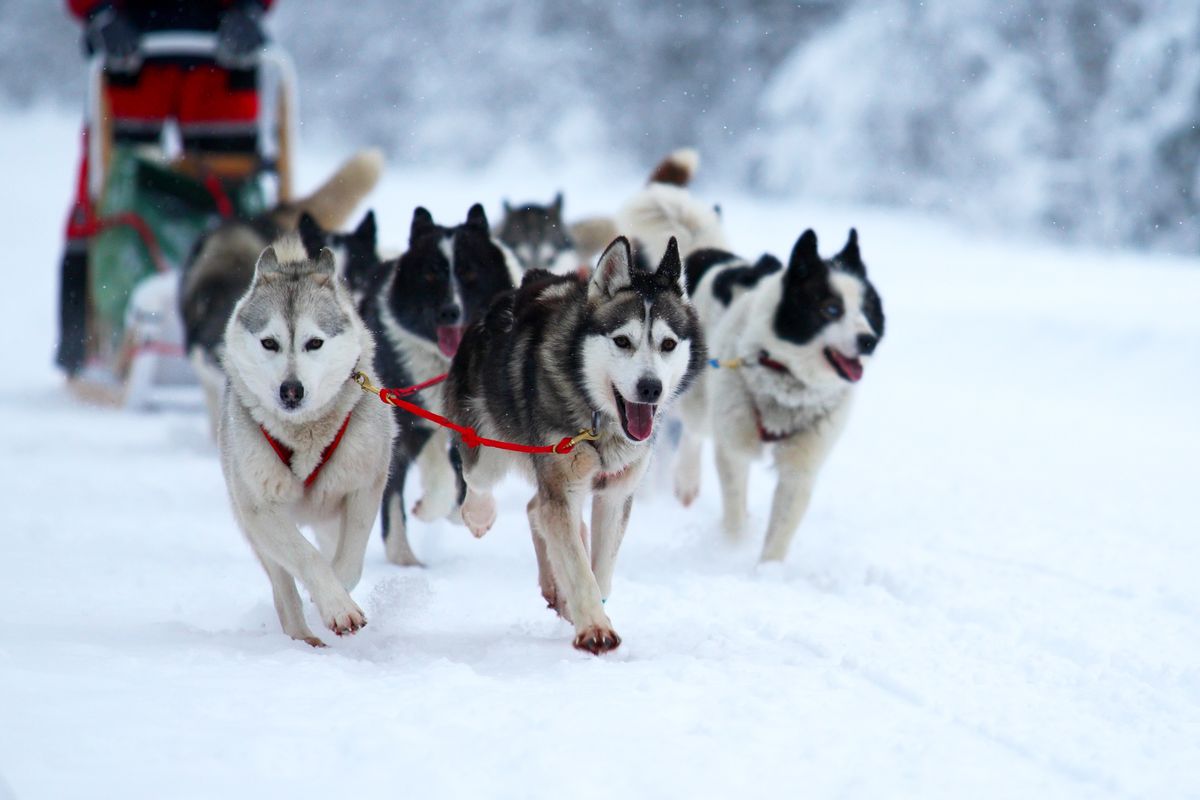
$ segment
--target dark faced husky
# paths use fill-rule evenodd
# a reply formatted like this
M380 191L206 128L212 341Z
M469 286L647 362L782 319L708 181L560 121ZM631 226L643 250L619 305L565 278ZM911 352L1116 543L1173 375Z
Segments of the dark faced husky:
M633 492L646 468L654 432L665 407L692 381L705 361L705 348L697 317L683 290L679 253L672 239L655 272L636 268L628 241L622 236L607 248L589 281L537 271L527 273L519 290L502 295L467 332L446 384L446 416L486 437L526 444L553 444L595 424L599 439L581 443L569 454L528 455L487 448L471 449L458 440L467 490L461 517L476 536L484 535L496 518L492 487L513 467L533 478L538 489L528 508L543 596L561 615L575 624L575 647L596 653L614 649L621 643L601 605L610 591L615 558L630 516ZM587 494L593 493L590 560L582 514Z
M409 386L446 373L469 320L488 305L495 296L515 286L520 269L511 253L492 239L484 209L478 203L469 210L465 224L454 227L437 226L427 209L417 208L413 214L408 251L382 266L385 276L377 291L363 301L364 317L380 344L375 362L384 384L393 387ZM456 511L460 488L449 455L449 435L422 419L397 409L398 435L395 442L389 480L382 507L383 532L388 559L400 565L419 565L407 539L404 485L410 464L417 462L421 470L424 493L412 511L422 521L438 520ZM410 400L438 412L442 406L442 388L439 384L414 395Z
M694 252L686 262L687 282L710 342L710 354L724 365L708 373L680 404L685 433L677 464L676 495L687 506L699 492L701 437L706 430L713 436L724 507L723 527L732 538L745 533L748 463L771 448L779 474L761 560L781 561L809 503L818 470L845 425L855 387L885 331L881 299L867 278L854 229L842 251L829 260L819 257L815 232L808 230L797 240L786 268L770 255L752 264L724 251L705 249Z
M355 369L373 377L374 343L343 284L335 276L334 256L325 248L313 260L294 234L267 248L258 260L250 288L235 306L224 335L223 364L228 379L218 433L221 462L236 518L271 580L275 605L283 630L292 637L321 647L306 623L294 579L298 579L310 593L324 625L338 635L356 632L367 620L349 594L361 575L365 549L385 483L395 425L386 406L365 393L349 378ZM312 525L318 534L319 551L301 534L297 525Z
M558 274L566 274L577 270L582 263L562 215L563 197L560 191L549 205L528 204L515 207L504 201L504 217L498 229L498 237L516 256L524 269L543 269Z
M307 213L328 229L337 229L376 184L383 168L383 156L376 150L365 150L350 158L321 186L305 198L284 203L253 219L225 221L202 236L194 248L183 271L179 293L180 313L184 322L186 350L204 389L213 435L226 379L219 366L224 332L234 306L250 285L257 260L265 247L282 234L295 230L301 215Z
M361 306L363 299L376 290L383 277L383 272L377 246L377 228L373 210L369 210L355 229L349 232L326 231L314 217L306 212L299 217L298 231L307 252L314 257L322 248L328 248L334 254L337 274L345 283L357 306Z

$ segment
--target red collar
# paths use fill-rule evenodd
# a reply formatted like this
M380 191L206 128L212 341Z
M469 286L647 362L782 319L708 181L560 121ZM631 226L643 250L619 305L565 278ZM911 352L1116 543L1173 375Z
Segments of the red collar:
M309 488L314 483L323 467L329 460L337 449L349 423L351 414L348 414L334 438L324 449L317 464L304 481L305 489ZM272 437L265 427L260 425L260 429L267 441L283 463L290 469L292 465L293 450L284 444Z
M786 373L789 371L786 365L778 361L771 358L765 350L760 353L758 360L758 364L777 372Z

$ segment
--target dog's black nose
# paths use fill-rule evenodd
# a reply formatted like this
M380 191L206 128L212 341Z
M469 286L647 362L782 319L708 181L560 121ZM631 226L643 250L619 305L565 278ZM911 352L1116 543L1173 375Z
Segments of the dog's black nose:
M293 409L297 407L303 399L304 393L303 385L297 380L291 379L282 383L280 387L280 398L286 408Z
M872 334L860 334L857 338L858 351L860 355L869 355L873 353L880 339Z
M461 308L456 304L452 303L442 306L438 313L438 323L441 325L454 325L459 323L461 315Z
M656 378L641 378L636 385L637 397L637 401L641 403L657 403L662 393L662 382Z

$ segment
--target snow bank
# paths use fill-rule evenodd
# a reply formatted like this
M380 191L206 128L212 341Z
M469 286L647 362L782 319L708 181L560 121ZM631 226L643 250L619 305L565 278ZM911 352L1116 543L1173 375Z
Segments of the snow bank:
M1200 671L1200 548L1193 509L1197 425L1200 277L1195 262L1069 250L966 232L923 217L852 207L760 202L733 192L716 193L738 250L783 252L803 226L814 225L828 249L853 223L886 306L889 332L786 565L762 574L754 569L757 540L735 548L720 543L712 467L697 506L684 512L665 495L637 501L608 607L625 643L613 657L593 658L570 649L570 629L542 606L524 510L528 487L504 484L497 527L480 543L456 526L414 524L414 542L429 568L400 570L386 563L376 536L356 595L371 626L318 652L283 637L271 606L268 583L234 525L200 407L134 416L73 404L49 366L58 238L71 182L75 121L47 114L4 119L0 151L23 153L0 200L9 249L0 301L9 347L0 381L0 683L0 772L15 797L701 797L1189 797L1200 793ZM612 208L641 182L641 175L545 175L518 166L475 173L392 171L374 200L385 243L403 243L413 203L426 202L445 220L460 219L471 202L540 195L564 187L571 214ZM764 528L773 477L765 464L751 476L755 530ZM336 151L302 162L300 185L312 185L344 154Z

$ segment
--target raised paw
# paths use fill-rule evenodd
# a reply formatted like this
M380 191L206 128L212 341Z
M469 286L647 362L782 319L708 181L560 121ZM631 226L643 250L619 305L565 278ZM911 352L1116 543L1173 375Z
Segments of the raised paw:
M684 507L688 507L694 502L698 495L698 487L682 487L677 483L674 490L675 496Z
M610 628L599 626L592 626L579 631L574 639L573 646L578 649L597 655L614 650L621 644L621 638Z
M462 519L474 536L479 539L488 532L494 523L497 515L495 499L490 492L482 493L469 489L462 507Z

